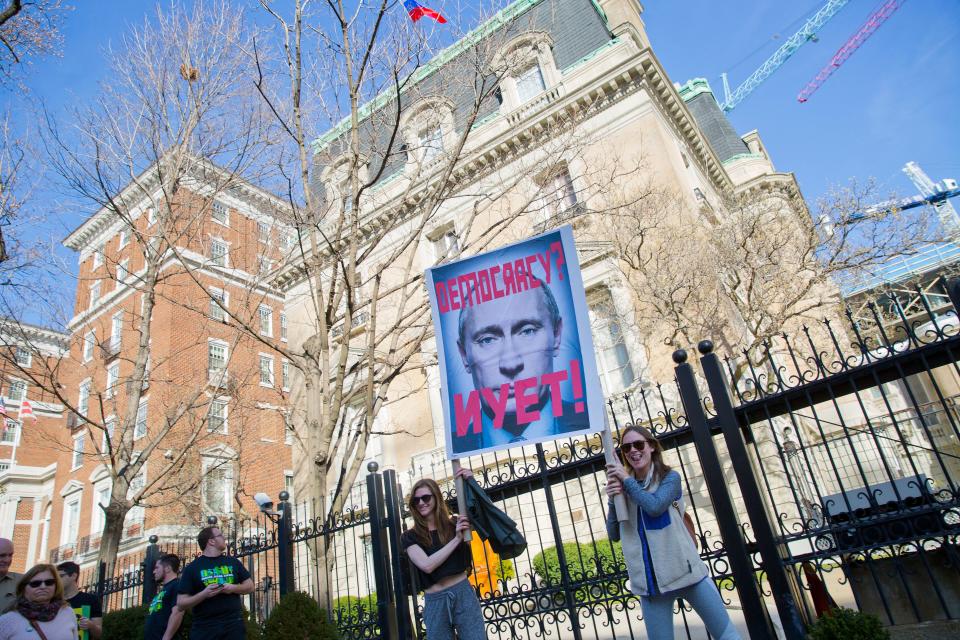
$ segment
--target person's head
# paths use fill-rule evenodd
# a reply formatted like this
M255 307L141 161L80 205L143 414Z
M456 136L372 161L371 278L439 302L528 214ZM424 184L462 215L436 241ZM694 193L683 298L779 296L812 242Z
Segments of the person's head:
M169 553L161 556L155 563L153 570L154 579L158 581L164 582L175 577L179 574L180 566L180 558L175 554Z
M209 526L201 529L197 537L198 545L202 552L216 552L221 553L226 550L226 541L220 529L215 526Z
M20 579L17 585L16 592L18 599L23 598L34 604L45 604L53 600L62 600L64 587L59 577L57 568L50 564L38 564L29 569Z
M79 578L80 568L78 564L70 561L59 563L56 567L65 590L70 591L77 587L77 582Z
M4 577L8 572L11 565L14 551L13 544L11 540L4 538L0 538L0 578Z
M432 478L422 478L414 484L408 499L408 507L413 517L415 532L423 544L430 544L430 536L429 532L431 525L437 530L442 542L448 542L455 533L455 528L451 522L451 515L444 500L439 486Z
M549 287L539 279L530 278L539 283L538 287L508 296L493 299L475 306L465 306L460 312L458 347L466 371L471 374L476 389L489 388L499 391L503 384L510 384L510 395L506 405L507 416L515 416L516 412L513 384L519 379L536 378L536 385L530 390L543 401L549 388L539 384L542 375L553 371L553 361L561 345L562 321L557 303ZM489 409L484 399L484 405L489 413Z
M628 425L621 433L620 444L618 451L622 463L629 473L638 480L643 481L652 465L653 469L653 481L659 481L671 469L663 460L663 447L648 428L637 425Z

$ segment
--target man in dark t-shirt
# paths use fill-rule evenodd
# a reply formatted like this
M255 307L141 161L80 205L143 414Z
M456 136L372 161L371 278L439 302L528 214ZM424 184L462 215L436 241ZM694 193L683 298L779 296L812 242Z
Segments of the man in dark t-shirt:
M222 533L217 527L206 527L199 532L197 540L202 554L185 568L179 580L177 604L181 609L193 611L193 621L190 634L191 640L244 640L246 636L243 617L243 610L240 596L251 593L255 587L249 573L240 561L224 554L226 550L226 542Z
M78 583L80 568L77 563L66 561L56 566L63 585L64 598L68 601L77 618L79 640L95 640L101 637L103 612L100 599L93 595L79 590Z
M178 577L180 566L180 558L174 554L165 554L156 561L153 570L155 580L162 586L150 603L144 629L144 640L172 640L179 628L183 617L183 610L177 606L177 602L179 582Z

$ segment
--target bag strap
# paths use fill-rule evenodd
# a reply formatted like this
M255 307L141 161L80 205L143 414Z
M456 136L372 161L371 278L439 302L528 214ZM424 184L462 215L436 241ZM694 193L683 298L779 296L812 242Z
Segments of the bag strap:
M47 636L46 636L36 620L29 620L30 624L39 636L40 640L48 640Z

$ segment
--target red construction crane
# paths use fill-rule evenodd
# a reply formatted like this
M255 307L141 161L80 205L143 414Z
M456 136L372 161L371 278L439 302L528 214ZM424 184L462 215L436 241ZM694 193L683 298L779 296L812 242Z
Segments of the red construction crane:
M904 0L889 0L868 17L866 21L861 27L836 53L830 61L804 89L797 95L797 100L802 103L806 102L813 93L898 9L902 5Z

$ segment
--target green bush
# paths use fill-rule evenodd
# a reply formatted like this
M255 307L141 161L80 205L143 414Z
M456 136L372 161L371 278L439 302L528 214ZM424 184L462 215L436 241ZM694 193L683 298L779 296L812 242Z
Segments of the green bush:
M823 616L810 628L809 635L810 640L889 640L890 634L883 626L880 620L874 615L845 608L835 608Z
M612 574L625 565L620 542L611 542L606 539L600 539L592 543L563 543L563 550L566 561L568 574L572 580L577 581L594 578L599 575ZM549 547L533 557L534 572L543 580L555 585L562 583L557 547Z
M108 612L103 616L102 629L102 640L142 640L144 625L148 609L146 605Z
M338 636L337 628L328 622L326 613L310 595L300 592L286 594L275 606L264 626L263 635L263 640L336 640Z
M499 564L495 572L496 579L506 581L515 578L516 574L512 560L508 559L499 560Z
M332 608L334 622L340 626L363 624L369 621L377 622L377 596L375 592L365 596L342 596L334 600Z

